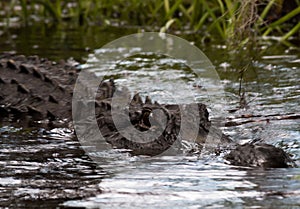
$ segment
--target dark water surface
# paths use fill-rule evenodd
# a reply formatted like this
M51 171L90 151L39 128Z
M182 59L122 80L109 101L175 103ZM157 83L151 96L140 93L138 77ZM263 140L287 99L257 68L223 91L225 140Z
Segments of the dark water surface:
M91 161L69 131L64 129L55 129L47 134L41 130L26 130L8 126L0 126L0 207L22 208L27 207L45 207L133 208L300 208L300 120L277 120L284 115L300 114L300 49L280 45L275 42L266 41L264 46L252 51L256 56L249 61L247 51L243 54L234 52L219 43L201 44L192 36L186 36L190 41L194 41L205 53L216 67L224 87L225 101L219 101L211 97L210 103L227 111L236 109L239 104L239 93L238 70L250 62L250 66L245 73L243 86L248 107L225 115L227 122L231 117L235 122L256 121L222 129L236 141L260 140L284 148L295 160L299 168L279 169L269 169L239 168L225 164L222 157L209 153L191 156L161 157L153 158L149 161L142 161L146 157L132 157L127 154L113 150L100 153L104 162L97 165ZM88 28L47 28L43 26L33 26L26 29L18 28L8 30L0 29L0 52L9 51L29 55L37 54L41 57L46 57L53 60L67 59L71 57L82 63L96 50L108 42L124 35L135 33L136 29L124 29L92 27ZM177 60L166 58L136 57L118 62L118 68L105 73L116 78L117 85L129 85L132 91L151 94L156 100L163 102L172 102L162 89L177 87L179 93L170 98L183 98L186 93L182 85L186 85L200 102L205 89L195 88L197 80L190 70L186 70ZM215 112L213 107L209 107L212 119L219 117L221 113ZM100 74L104 72L100 68L96 73ZM242 119L241 115L249 115ZM146 85L147 91L143 90Z

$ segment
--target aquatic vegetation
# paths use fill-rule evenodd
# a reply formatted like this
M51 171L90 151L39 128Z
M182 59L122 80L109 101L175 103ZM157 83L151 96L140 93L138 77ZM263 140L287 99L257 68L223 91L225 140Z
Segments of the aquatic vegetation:
M65 22L82 25L108 25L148 27L152 30L167 32L178 31L192 33L199 33L205 37L222 39L230 42L238 40L242 44L246 43L249 39L258 36L264 36L275 35L281 37L280 41L285 41L294 36L299 35L300 27L300 0L262 0L258 1L246 0L214 0L210 1L202 0L149 0L145 1L135 0L126 1L120 0L87 0L83 1L75 0L12 0L10 1L1 1L2 14L7 18L16 17L25 25L37 20L55 24L59 24Z

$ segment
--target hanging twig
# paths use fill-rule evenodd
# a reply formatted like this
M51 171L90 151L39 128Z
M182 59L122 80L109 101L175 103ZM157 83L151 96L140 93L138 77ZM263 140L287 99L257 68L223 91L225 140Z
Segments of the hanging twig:
M225 123L225 127L228 127L237 126L249 123L256 122L265 122L269 123L270 121L283 120L289 120L300 119L300 114L293 113L290 113L286 114L280 114L264 115L266 116L260 115L253 115L251 114L243 115L233 118L228 118L228 120L230 120ZM234 121L238 119L243 119L245 118L252 118L252 119L243 121ZM257 117L262 117L259 119L253 119L254 118L259 118Z

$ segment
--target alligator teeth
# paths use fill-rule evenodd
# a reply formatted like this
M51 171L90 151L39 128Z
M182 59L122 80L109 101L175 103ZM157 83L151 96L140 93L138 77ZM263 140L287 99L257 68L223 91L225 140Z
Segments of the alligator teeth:
M10 60L7 61L7 67L14 70L17 70L18 68L15 62L15 61L10 59Z

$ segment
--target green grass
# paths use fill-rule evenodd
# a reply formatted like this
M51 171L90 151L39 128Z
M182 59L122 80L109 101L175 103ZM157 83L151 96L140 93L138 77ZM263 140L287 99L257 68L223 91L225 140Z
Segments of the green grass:
M286 41L293 36L299 36L300 24L298 23L290 24L295 17L300 15L300 5L299 0L262 0L258 1L248 0L146 0L83 0L11 0L9 1L0 1L0 8L8 21L11 17L18 17L20 22L25 25L30 24L36 20L54 24L60 24L64 22L69 22L80 25L89 25L93 24L102 25L137 26L141 28L145 27L164 32L171 32L175 30L198 33L211 38L221 39L228 42L248 43L250 37L275 35L280 36L282 41ZM279 15L285 3L287 4L291 1L296 1L296 6L285 15ZM267 22L268 18L273 15L278 16L273 22ZM7 21L8 27L10 22Z

